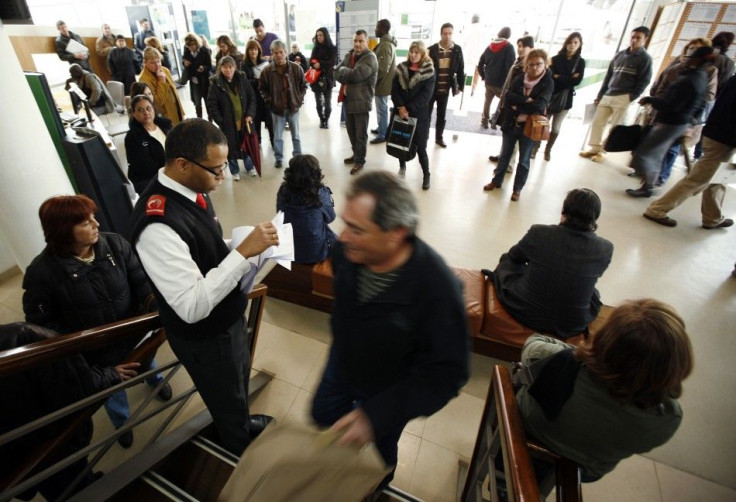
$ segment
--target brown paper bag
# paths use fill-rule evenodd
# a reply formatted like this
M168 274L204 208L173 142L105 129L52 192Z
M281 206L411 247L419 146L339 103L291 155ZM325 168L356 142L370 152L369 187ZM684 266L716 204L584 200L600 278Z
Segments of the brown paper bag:
M351 446L338 446L329 434L308 426L295 424L279 424L268 428L247 448L218 498L219 502L270 502L304 500L322 500L359 501L373 490L389 472L375 446L371 444L359 450Z

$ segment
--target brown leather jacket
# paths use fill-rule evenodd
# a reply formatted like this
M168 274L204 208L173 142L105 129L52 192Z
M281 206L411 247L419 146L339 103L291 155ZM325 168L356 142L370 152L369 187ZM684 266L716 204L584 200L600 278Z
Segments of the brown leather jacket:
M269 63L263 70L259 79L259 91L272 113L283 116L286 112L295 113L302 106L307 87L306 81L304 77L304 73L300 65L287 61L288 68L286 74L288 85L288 103L284 102L283 85L283 81L279 76L276 70L276 66L274 62Z

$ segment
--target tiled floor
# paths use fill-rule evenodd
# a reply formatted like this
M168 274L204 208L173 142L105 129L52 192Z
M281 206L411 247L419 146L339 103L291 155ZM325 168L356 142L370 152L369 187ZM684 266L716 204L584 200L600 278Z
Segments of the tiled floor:
M611 155L600 165L578 158L577 153L585 131L577 120L567 120L550 162L536 159L520 202L509 202L510 189L484 193L480 187L490 179L491 167L486 157L499 151L501 138L464 133L445 150L429 146L433 185L427 193L420 190L421 172L415 160L409 165L406 180L418 197L422 219L418 233L454 265L476 268L494 268L500 254L520 239L532 223L556 223L566 190L584 186L595 190L604 202L598 233L615 243L614 261L598 285L605 303L614 305L627 298L652 296L673 304L686 320L697 360L694 373L687 381L681 402L686 416L680 430L666 446L627 460L599 482L583 486L586 501L736 501L736 371L732 362L736 349L736 280L730 276L736 257L734 249L736 229L707 231L699 227L699 199L690 200L672 214L681 224L675 229L662 228L640 217L647 201L627 198L622 191L635 185L626 175L626 154ZM410 422L402 437L395 485L429 501L454 501L459 458L470 457L494 360L473 354L472 377L460 395L434 416ZM310 400L317 386L330 340L327 315L274 300L268 300L254 366L275 373L275 379L252 401L253 412L266 412L284 421L308 422ZM232 227L272 219L282 171L273 168L273 152L265 147L263 179L226 180L212 197L226 233ZM345 131L337 126L339 107L327 131L319 129L311 93L300 117L303 150L320 158L326 184L332 188L339 214L350 177L341 160L351 152ZM0 283L0 323L22 320L20 275ZM381 146L369 146L366 169L397 169L397 162L385 154ZM736 198L730 189L724 206L728 216L736 216ZM176 388L183 388L187 375L177 375ZM287 132L284 150L288 156L291 146ZM98 428L107 427L108 420L97 419ZM683 173L676 169L670 187ZM333 227L338 232L344 227L338 220ZM187 96L183 96L189 111L193 111ZM170 357L166 349L159 359ZM190 413L202 404L193 403Z

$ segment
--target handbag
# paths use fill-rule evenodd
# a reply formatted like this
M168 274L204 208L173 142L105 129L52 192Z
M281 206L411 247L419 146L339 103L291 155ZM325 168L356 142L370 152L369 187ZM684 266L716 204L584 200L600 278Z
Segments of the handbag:
M534 141L545 141L549 139L550 133L550 124L548 118L544 115L538 114L534 114L528 116L525 122L524 129L524 135L528 138Z
M402 119L398 114L393 114L387 135L386 151L390 155L404 161L408 161L413 159L417 152L417 146L414 140L416 128L416 118L410 117L406 120Z
M321 75L321 70L312 67L305 73L305 77L306 81L310 84L315 84L319 79Z
M617 125L611 130L604 146L604 150L608 152L617 152L632 151L636 149L649 129L639 124L629 125Z
M574 92L573 88L569 87L553 93L549 104L547 108L548 113L553 114L561 112L565 107L569 98L570 92ZM577 58L570 75L575 74L580 58Z

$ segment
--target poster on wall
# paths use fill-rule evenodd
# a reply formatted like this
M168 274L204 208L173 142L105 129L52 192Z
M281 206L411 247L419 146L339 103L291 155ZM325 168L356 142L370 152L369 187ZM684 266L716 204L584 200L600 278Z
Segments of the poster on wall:
M208 40L210 40L210 33L208 21L207 10L192 10L191 13L192 28L195 33L201 36L203 36Z

